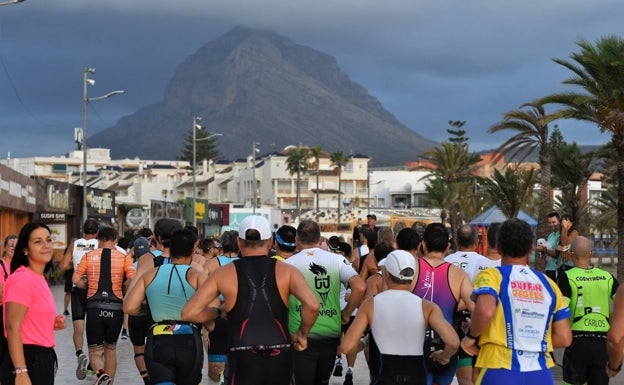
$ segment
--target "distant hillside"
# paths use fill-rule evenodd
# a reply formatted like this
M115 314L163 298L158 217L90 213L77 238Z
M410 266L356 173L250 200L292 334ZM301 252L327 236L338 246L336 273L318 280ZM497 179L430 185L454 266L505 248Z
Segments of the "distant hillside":
M279 150L288 145L321 145L327 152L342 151L346 154L358 153L370 156L374 165L403 164L437 144L422 137L401 123L361 86L353 82L338 66L335 57L292 42L288 39L269 32L238 27L201 48L181 64L168 85L162 102L144 107L133 114L122 118L116 125L89 138L89 145L111 148L113 158L131 157L173 159L180 154L184 137L191 128L193 116L200 116L209 132L223 134L218 140L219 149L224 160L244 157L251 153L252 142L260 142L261 153Z

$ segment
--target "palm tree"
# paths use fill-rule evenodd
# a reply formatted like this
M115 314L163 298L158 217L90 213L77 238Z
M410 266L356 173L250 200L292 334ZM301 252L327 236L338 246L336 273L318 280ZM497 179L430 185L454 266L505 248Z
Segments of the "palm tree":
M342 179L341 181L342 170L345 165L350 161L350 157L345 156L342 151L338 151L330 154L330 159L331 165L334 169L335 174L338 176L338 209L337 207L338 225L341 221L340 217L341 199L341 185Z
M593 152L583 155L576 143L568 144L564 142L554 148L552 163L553 179L553 187L561 189L562 195L558 203L560 212L565 212L570 214L577 230L582 233L588 229L588 224L585 218L586 207L582 201L582 192L586 187L594 168L592 165L594 159Z
M321 146L316 146L309 149L309 156L314 160L311 167L315 170L316 176L316 215L319 215L319 182L320 162L320 158L323 151Z
M421 168L430 171L430 175L426 177L429 181L437 179L444 181L446 198L444 200L448 213L451 226L451 230L454 234L460 223L462 210L460 197L465 190L465 185L474 186L476 172L478 163L481 159L479 155L469 152L467 144L456 144L449 142L442 142L441 147L435 147L432 151L425 152L424 156L430 163L422 166Z
M568 92L558 93L544 97L540 102L558 104L564 107L554 114L560 118L571 118L595 123L602 132L609 132L612 136L612 143L616 153L617 177L617 187L618 197L624 197L624 93L621 88L624 83L624 39L617 36L606 36L596 41L595 45L584 39L577 42L581 52L570 54L571 61L560 59L553 60L569 70L574 74L562 84L580 87L581 92ZM618 239L624 239L624 199L619 199L617 206L617 225ZM618 262L617 275L620 280L624 278L624 248L618 247Z
M487 196L501 211L508 218L516 218L520 210L526 206L531 200L535 183L537 179L537 172L532 168L528 170L522 170L512 167L507 167L503 173L495 168L492 179L482 178L481 183Z
M286 167L290 174L290 175L297 174L296 196L296 200L297 218L299 218L301 211L300 192L300 188L301 174L307 172L308 168L309 153L307 148L303 147L297 147L290 150L288 156L286 160Z
M489 128L488 132L493 133L509 130L516 133L499 147L496 151L502 155L509 155L506 161L522 162L532 152L537 151L540 168L540 206L538 220L537 235L541 237L546 235L550 232L547 220L547 215L552 209L553 205L551 181L551 151L548 140L549 136L549 125L556 117L546 114L543 106L540 102L524 103L519 110L512 110L503 115L503 119Z

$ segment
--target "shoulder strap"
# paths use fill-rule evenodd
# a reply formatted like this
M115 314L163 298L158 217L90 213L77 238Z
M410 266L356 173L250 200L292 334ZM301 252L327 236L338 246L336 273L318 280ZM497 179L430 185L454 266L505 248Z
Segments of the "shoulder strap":
M6 280L8 276L8 273L3 260L1 258L0 260L0 265L1 265L4 272L4 279Z

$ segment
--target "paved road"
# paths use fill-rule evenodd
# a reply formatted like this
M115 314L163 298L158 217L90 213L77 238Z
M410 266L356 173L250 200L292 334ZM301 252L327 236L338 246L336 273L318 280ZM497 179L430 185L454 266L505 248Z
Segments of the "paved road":
M66 385L75 384L91 384L95 381L95 377L91 376L81 381L76 379L75 375L76 361L72 339L72 333L71 320L68 320L68 327L64 330L56 332L56 352L58 356L59 366L55 381L56 384ZM117 373L115 379L115 383L121 385L142 385L143 383L134 364L132 348L131 344L129 340L120 340L118 343L117 353L118 361ZM359 385L364 385L369 383L368 371L364 357L361 353L357 359L354 374L354 384ZM63 309L63 285L52 286L52 290L60 313ZM609 383L612 385L624 385L624 375L620 374ZM343 385L344 377L331 377L330 385ZM561 372L560 368L555 368L554 372L556 380L555 384L561 384ZM561 352L557 352L557 362L561 363ZM204 378L201 384L208 384L204 370ZM347 364L343 356L343 365ZM85 351L86 349L86 339L85 341Z

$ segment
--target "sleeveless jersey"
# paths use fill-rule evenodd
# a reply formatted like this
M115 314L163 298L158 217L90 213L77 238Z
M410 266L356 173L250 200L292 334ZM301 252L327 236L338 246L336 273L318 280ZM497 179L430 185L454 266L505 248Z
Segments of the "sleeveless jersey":
M475 367L498 369L499 368L523 372L546 369L555 366L551 354L553 349L551 335L552 323L569 318L570 311L562 294L554 282L543 274L523 265L506 265L501 267L486 269L475 278L473 295L491 294L498 300L493 320L487 329L481 333L479 340L480 349Z
M358 274L345 258L337 254L328 252L319 248L304 249L283 262L294 266L303 274L304 278L318 299L320 306L319 316L311 330L308 339L341 338L341 325L340 290L341 283L347 286L351 277ZM291 294L289 302L289 325L291 334L297 331L301 322L301 303Z
M591 268L587 269L575 267L564 272L561 278L558 278L559 286L564 296L570 299L569 305L571 313L571 328L573 332L580 332L606 334L609 329L609 321L611 301L617 290L618 285L612 274L604 270L597 268Z
M186 303L195 292L195 290L188 282L186 278L190 265L166 264L159 267L153 279L146 288L146 296L151 312L152 318L155 322L159 322L169 320L173 321L181 319L181 311Z
M419 268L418 277L416 280L416 285L412 292L422 298L436 303L441 309L445 318L449 323L453 324L453 317L457 310L458 302L451 289L448 275L451 264L445 262L435 267L423 258L418 258Z
M291 340L288 330L288 309L280 295L275 276L276 259L261 257L247 257L233 262L235 267L238 281L238 291L235 305L228 313L227 317L231 333L228 332L229 346L236 348L252 348L262 346L276 348L285 348L290 346Z
M472 251L458 251L445 257L444 260L462 269L468 274L471 283L473 283L476 276L479 272L490 267L495 267L494 263L482 255Z
M95 239L90 239L80 238L74 242L74 247L72 255L73 266L75 270L85 254L98 248L98 240L94 238Z

